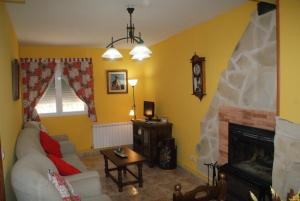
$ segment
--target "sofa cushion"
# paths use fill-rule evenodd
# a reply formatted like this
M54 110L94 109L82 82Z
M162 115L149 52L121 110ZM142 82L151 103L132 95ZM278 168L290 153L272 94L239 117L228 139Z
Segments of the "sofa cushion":
M102 194L101 183L99 182L100 180L99 173L96 171L85 171L85 172L70 176L66 176L65 178L70 182L74 189L76 193L80 195L81 198L86 197L97 197Z
M26 128L22 129L18 137L16 147L16 155L18 159L19 159L29 154L34 153L39 153L46 156L46 154L43 149L40 143L39 136L39 130L38 130L34 128Z
M48 171L57 171L55 166L46 156L36 153L26 155L17 161L12 169L11 178L11 182L18 201L62 201L59 193L51 183L48 178ZM86 171L78 174L64 177L69 181L73 187L76 193L80 195L82 201L110 201L110 198L106 196L101 194L101 187L98 172L94 171Z
M39 130L40 128L40 122L34 121L29 121L24 123L24 128L35 128Z
M60 149L62 154L64 155L71 154L76 154L76 149L74 145L75 144L73 144L69 141L58 141L60 145Z
M76 174L80 173L80 170L79 170L70 164L61 159L62 158L57 157L54 155L49 154L48 157L55 165L59 172L62 176L67 176Z
M61 197L49 180L47 175L49 171L57 171L57 169L53 163L47 156L41 145L39 134L40 130L36 126L28 126L21 130L17 140L16 149L17 161L12 169L11 178L11 182L18 201L62 201ZM110 198L105 195L102 195L99 176L97 171L87 171L87 169L80 159L75 153L75 149L68 145L65 153L62 159L71 164L83 173L67 176L65 177L72 185L75 190L80 196L82 201L110 201ZM62 143L66 145L66 142Z
M60 142L63 141L68 141L69 139L69 137L65 134L60 134L56 135L51 135L51 137L55 140Z
M24 128L34 128L38 130L42 130L48 133L48 131L45 126L40 123L41 122L33 121L29 121L24 123Z
M40 133L40 141L42 146L47 154L55 155L57 157L62 158L62 156L60 148L60 144L49 136L47 133L41 130Z
M53 171L57 171L57 170L53 163L45 156L38 153L32 153L23 157L17 161L12 169L11 178L11 182L18 201L42 201L40 200L47 201L62 201L61 197L53 185L49 182L47 174L49 170Z
M75 194L75 193L71 184L66 180L57 172L53 172L49 171L48 176L51 183L53 184L60 194L60 195L64 201L79 201L81 200L79 195Z
M80 159L76 154L66 154L68 155L63 155L63 160L71 164L82 172L86 171L87 169L86 167Z

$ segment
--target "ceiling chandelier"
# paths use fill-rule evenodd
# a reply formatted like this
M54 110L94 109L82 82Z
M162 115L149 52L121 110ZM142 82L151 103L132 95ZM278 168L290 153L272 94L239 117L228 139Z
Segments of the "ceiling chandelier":
M129 7L128 6L127 10L130 16L130 20L129 27L127 24L127 36L114 40L112 36L112 38L111 44L110 42L106 47L107 49L102 56L103 58L113 60L117 59L121 59L123 57L121 53L115 48L114 49L114 44L120 41L125 40L130 41L130 43L137 43L137 45L131 50L129 54L131 55L133 60L138 60L140 61L147 58L151 57L152 52L149 48L144 45L144 41L141 36L141 35L140 31L138 36L135 35L135 28L133 23L132 22L132 14L135 8Z

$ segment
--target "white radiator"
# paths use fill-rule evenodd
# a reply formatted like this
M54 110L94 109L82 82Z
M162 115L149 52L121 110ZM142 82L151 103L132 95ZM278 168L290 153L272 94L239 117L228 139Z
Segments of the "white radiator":
M133 135L132 122L119 122L121 123L100 124L94 124L93 127L93 147L96 148L114 147L115 146L126 145L133 144Z

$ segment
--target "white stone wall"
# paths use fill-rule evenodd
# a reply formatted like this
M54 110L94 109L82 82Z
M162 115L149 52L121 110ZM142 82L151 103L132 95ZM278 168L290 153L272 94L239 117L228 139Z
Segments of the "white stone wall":
M208 169L202 164L214 162L218 160L219 148L219 130L218 111L221 106L230 106L247 109L251 109L275 112L276 106L276 11L272 11L260 16L254 13L250 22L240 41L236 47L232 56L229 62L228 67L222 74L219 82L218 87L209 109L201 125L201 138L197 148L197 152L199 156L196 161L200 170L206 175Z
M276 125L274 145L274 158L272 178L272 186L280 196L282 200L286 200L286 195L292 187L297 193L300 188L300 125L278 118L276 120Z

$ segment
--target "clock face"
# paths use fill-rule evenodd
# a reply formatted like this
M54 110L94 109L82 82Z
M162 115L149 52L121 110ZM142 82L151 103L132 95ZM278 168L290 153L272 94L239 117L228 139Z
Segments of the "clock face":
M199 76L200 74L200 70L201 72L200 67L200 65L199 64L195 64L193 67L193 71L195 76Z

